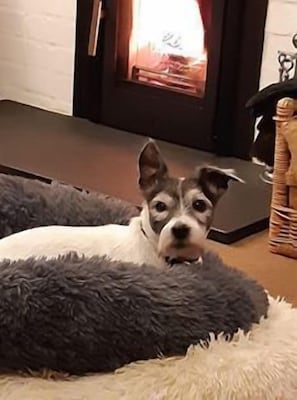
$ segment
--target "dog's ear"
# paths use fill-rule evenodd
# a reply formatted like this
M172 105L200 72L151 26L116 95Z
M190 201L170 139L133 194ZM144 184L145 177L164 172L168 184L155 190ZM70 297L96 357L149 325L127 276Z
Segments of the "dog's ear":
M217 167L209 166L198 167L195 171L195 176L198 185L209 198L215 204L225 192L228 188L230 181L235 181L239 182L244 183L244 181L236 175L234 169L221 169Z
M154 141L151 138L145 145L141 151L139 157L138 163L139 167L139 178L138 182L139 186L142 191L147 191L156 184L159 180L168 176L168 169L160 153L159 149Z

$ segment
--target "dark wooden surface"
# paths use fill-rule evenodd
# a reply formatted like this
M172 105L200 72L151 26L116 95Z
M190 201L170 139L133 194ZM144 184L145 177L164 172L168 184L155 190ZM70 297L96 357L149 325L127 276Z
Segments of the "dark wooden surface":
M0 101L0 163L2 170L19 171L71 184L77 187L99 191L122 198L140 205L142 200L137 188L137 159L139 150L145 142L146 138L110 128L77 118L64 116L8 101ZM261 182L259 176L262 168L249 162L233 158L223 158L207 153L162 142L158 142L173 174L180 176L187 176L194 167L202 163L210 163L226 168L235 168L238 174L245 180L247 184L234 184L218 206L211 238L228 243L265 228L268 221L271 191L270 186Z

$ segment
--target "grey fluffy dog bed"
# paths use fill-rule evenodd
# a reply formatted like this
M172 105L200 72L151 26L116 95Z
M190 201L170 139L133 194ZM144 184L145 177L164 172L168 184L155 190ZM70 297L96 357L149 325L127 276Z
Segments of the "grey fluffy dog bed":
M16 176L0 174L0 238L19 231L39 226L56 225L75 225L79 226L104 225L113 222L120 224L127 224L132 216L138 215L139 211L137 208L124 201L113 198L102 194L81 192L70 186L54 182L50 185L36 180L31 180Z
M210 338L210 333L217 335L223 332L229 338L240 328L246 331L267 312L268 303L266 295L262 287L236 270L227 267L213 253L207 253L202 266L179 265L165 271L160 271L148 265L141 267L130 264L112 263L102 258L83 259L72 255L55 260L27 260L0 264L0 369L5 370L37 370L45 368L78 374L99 371L110 371L133 361L155 358L159 356L184 355L191 344L204 343ZM49 224L88 225L107 223L127 223L131 216L138 213L138 209L121 201L101 195L82 193L72 188L57 184L49 185L16 177L1 175L0 218L2 236L30 227Z

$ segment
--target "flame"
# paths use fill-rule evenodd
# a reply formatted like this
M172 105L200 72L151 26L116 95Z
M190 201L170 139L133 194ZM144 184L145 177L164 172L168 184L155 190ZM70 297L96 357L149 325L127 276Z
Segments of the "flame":
M154 57L151 53L157 53L163 55L173 55L185 57L193 59L197 62L205 58L204 45L204 30L203 23L198 2L197 0L133 0L133 27L131 35L130 48L131 56L134 58L137 52L141 59L146 59L150 58L151 63Z

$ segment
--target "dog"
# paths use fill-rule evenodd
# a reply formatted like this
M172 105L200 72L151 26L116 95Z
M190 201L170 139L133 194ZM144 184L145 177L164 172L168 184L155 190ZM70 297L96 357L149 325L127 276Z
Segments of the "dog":
M87 257L98 256L104 256L112 261L131 262L138 265L149 264L161 269L179 262L192 263L201 262L205 246L205 241L212 222L216 204L228 187L229 181L243 181L230 170L224 170L210 166L203 166L196 169L189 178L176 178L169 175L167 166L155 141L149 140L141 150L138 161L139 175L138 184L144 199L143 207L139 216L132 218L128 226L113 224L95 227L52 226L32 228L4 238L0 240L0 260L8 259L15 260L31 258L55 258L74 252L78 255Z

